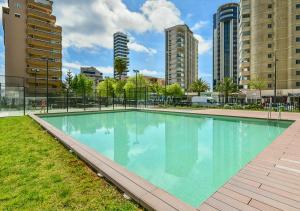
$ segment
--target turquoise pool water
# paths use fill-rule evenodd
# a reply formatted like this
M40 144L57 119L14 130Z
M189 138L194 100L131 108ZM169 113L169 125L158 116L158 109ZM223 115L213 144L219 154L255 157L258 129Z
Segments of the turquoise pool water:
M50 117L43 117L43 119L77 140L123 166L157 186L172 194L183 201L195 207L199 205L266 147L289 126L292 122L275 122L252 119L190 115L129 111L131 112L118 112Z

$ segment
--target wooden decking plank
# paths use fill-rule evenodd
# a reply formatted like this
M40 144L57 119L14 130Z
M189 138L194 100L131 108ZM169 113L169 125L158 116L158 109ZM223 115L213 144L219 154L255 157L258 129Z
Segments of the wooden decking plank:
M300 194L300 190L299 187L293 184L281 181L281 180L266 177L264 178L260 178L259 176L255 176L247 174L239 173L238 176L243 177L247 179L259 182L262 184L265 184L270 186L279 188L280 189L285 190L292 193L296 194Z
M198 209L200 211L217 211L219 210L215 208L206 203L202 203Z
M270 192L280 195L284 197L286 197L296 201L300 202L300 196L298 195L293 194L289 192L276 188L266 185L262 185L260 188L260 189Z
M233 207L240 210L250 211L254 211L257 210L257 209L247 205L248 204L245 204L228 196L218 192L216 192L212 197L227 204L228 204Z
M277 194L260 189L256 188L240 182L236 181L230 181L230 184L251 192L261 196L268 197L266 198L272 199L278 202L280 202L281 205L284 205L282 208L286 205L290 206L290 208L296 208L300 209L300 204L299 202ZM255 198L255 199L259 200L259 198ZM272 205L271 203L270 205ZM276 205L275 207L277 207ZM278 208L280 208L279 206Z
M252 199L249 204L250 206L251 204L251 206L263 211L281 211L281 209L278 209L269 205L263 203L259 201Z
M275 207L282 210L289 210L298 211L298 209L290 206L286 204L279 202L271 198L269 198L251 191L247 189L244 189L234 184L229 183L224 186L229 189L252 198L252 199L249 204L250 204L253 199L254 199L261 202L262 203L270 206Z
M218 208L216 209L227 211L225 210L232 211L239 210L227 204L212 197L210 197L210 198L206 200L206 203L215 208Z
M245 196L233 191L223 187L221 188L217 191L223 194L231 197L246 204L248 204L250 202L251 198L247 196Z

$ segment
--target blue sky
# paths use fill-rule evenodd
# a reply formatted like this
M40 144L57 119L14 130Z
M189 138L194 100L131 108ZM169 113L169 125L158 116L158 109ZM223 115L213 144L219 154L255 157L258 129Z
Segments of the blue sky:
M164 77L164 43L165 41L163 29L169 26L180 23L186 23L194 31L195 35L199 40L199 75L211 83L212 79L212 17L219 6L230 1L222 0L60 0L58 1L54 0L54 13L57 17L58 24L62 25L63 29L63 69L64 73L69 69L78 74L80 66L95 66L106 75L112 75L112 34L119 30L130 34L130 70L135 69L140 69L146 75L150 75L160 77ZM1 43L0 48L0 74L3 74L4 64L3 30L1 25L0 38ZM2 5L7 1L0 0Z

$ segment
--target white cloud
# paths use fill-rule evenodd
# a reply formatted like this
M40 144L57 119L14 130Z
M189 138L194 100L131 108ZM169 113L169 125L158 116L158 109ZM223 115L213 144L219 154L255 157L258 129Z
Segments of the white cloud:
M201 35L195 34L194 33L195 38L199 41L198 50L200 55L204 54L210 51L212 47L212 40L205 40Z
M159 74L159 72L157 71L149 70L146 69L139 71L142 72L140 73L146 76L158 76Z
M194 26L192 26L191 30L194 31L196 31L202 28L208 24L208 22L206 21L201 21L197 22Z
M130 50L131 50L138 52L142 52L150 54L148 55L153 55L157 53L157 50L150 48L148 48L138 43L134 42L129 42L128 46Z
M96 67L98 70L104 74L111 75L113 74L113 70L114 71L112 66L108 66L104 67L103 66L100 66Z
M150 31L163 32L165 28L182 22L180 18L180 12L172 2L168 0L148 0L141 6L140 11L136 12L129 10L122 0L65 0L63 1L57 1L54 3L58 24L62 25L63 29L63 43L64 47L91 48L104 47L102 48L112 49L113 45L113 33L118 31L139 33L143 33ZM154 54L155 50L146 47L136 42L131 42L130 46L132 50L145 53Z

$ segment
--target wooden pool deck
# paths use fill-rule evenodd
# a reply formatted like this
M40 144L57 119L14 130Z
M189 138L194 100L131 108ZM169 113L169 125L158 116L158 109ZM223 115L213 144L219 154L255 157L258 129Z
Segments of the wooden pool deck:
M294 120L295 122L279 137L268 147L242 169L223 186L200 206L199 210L276 210L300 210L300 114L294 113L281 113L281 120ZM268 112L245 111L229 110L212 110L180 110L180 112L214 115L259 118L268 118ZM273 119L277 119L279 114L274 112L272 115ZM168 110L177 112L179 110Z
M83 160L87 163L95 170L112 182L132 198L146 208L150 210L191 210L195 211L204 210L294 210L300 210L300 114L294 113L282 113L281 120L291 120L295 121L289 128L270 145L253 160L251 161L201 205L197 208L192 207L177 199L173 196L128 171L114 162L97 153L68 136L67 136L37 116L31 114L31 117L41 124L47 131L63 143L67 148L71 149ZM230 110L179 110L169 109L163 111L182 112L200 114L255 118L265 119L269 116L267 112L244 111ZM279 114L277 113L272 113L272 118L277 119ZM161 108L156 110L162 111Z

